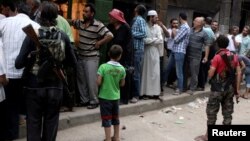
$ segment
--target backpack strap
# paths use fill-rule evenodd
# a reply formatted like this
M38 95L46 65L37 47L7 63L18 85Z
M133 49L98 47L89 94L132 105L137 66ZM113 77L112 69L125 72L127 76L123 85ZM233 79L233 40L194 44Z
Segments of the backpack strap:
M232 68L230 61L229 63L228 55L225 53L220 53L220 55L222 59L226 65L230 72L231 71L233 70L233 66ZM234 55L233 56L234 58Z

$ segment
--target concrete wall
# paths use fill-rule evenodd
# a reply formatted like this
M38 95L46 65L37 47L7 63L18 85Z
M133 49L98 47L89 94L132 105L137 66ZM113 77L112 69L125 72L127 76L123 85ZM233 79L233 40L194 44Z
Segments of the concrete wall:
M194 10L189 9L185 8L181 8L173 6L168 6L167 16L167 20L166 24L168 28L170 25L170 20L173 18L177 18L177 19L179 18L179 14L180 12L184 12L187 13L188 17L188 23L191 27L193 19L193 14Z

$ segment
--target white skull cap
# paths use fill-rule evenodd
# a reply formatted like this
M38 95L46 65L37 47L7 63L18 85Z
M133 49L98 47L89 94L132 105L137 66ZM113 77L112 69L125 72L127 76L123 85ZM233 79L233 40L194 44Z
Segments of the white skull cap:
M149 10L148 13L147 17L148 16L157 16L158 15L156 11L154 10Z

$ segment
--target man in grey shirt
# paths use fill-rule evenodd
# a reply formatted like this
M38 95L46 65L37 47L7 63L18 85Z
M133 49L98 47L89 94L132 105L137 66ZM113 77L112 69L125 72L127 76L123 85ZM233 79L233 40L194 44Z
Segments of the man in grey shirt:
M194 91L195 91L197 87L199 70L201 58L204 64L205 63L206 63L208 59L210 42L209 38L207 34L203 29L203 25L204 19L203 17L197 17L193 22L193 27L191 30L189 39L189 43L187 49L187 63L190 73L191 77L190 84L190 89L187 93L191 94L192 95ZM204 44L205 46L205 55L203 59L202 57L202 49Z

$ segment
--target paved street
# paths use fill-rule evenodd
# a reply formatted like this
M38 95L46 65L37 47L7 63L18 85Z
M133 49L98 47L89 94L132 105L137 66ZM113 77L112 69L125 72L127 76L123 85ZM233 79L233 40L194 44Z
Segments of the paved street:
M206 122L206 117L205 110L206 106L207 98L198 98L193 102L178 106L174 106L162 109L144 113L139 115L134 115L121 118L121 140L124 141L192 141L197 135L201 135L205 132ZM102 127L101 129L101 121L90 124L87 124L59 131L58 134L57 141L102 141L104 138L104 132ZM249 107L250 109L250 100L240 99L240 103L235 105L235 112L233 116L233 124L250 124L249 118L250 114ZM217 123L221 123L222 119L220 112ZM24 141L24 139L18 141Z

